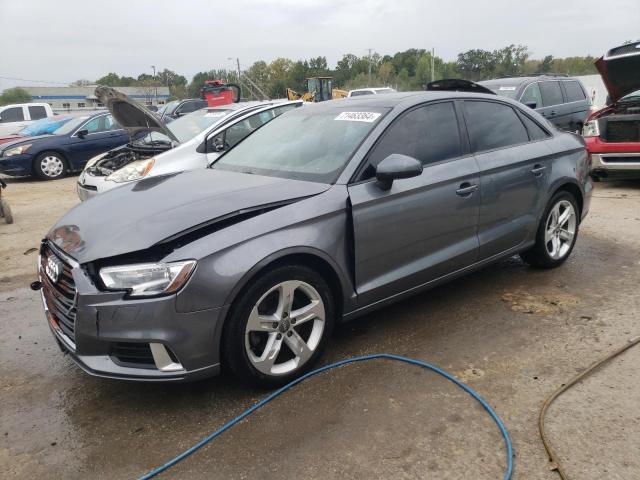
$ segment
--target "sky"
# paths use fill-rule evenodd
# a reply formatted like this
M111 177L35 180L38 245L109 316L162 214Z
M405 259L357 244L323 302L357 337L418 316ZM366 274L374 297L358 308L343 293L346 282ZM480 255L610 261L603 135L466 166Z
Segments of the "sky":
M234 0L227 3L221 0L102 0L0 0L0 78L0 90L19 85L26 86L64 84L80 79L94 80L109 72L136 77L143 72L152 73L152 64L160 70L168 68L190 79L197 71L235 67L235 58L239 58L243 70L257 60L270 61L280 56L297 60L325 55L331 68L345 54L366 55L369 48L382 55L413 48L435 49L436 55L454 61L458 53L474 48L492 50L514 43L528 46L533 58L593 55L600 56L607 50L628 40L640 40L640 0L483 0L434 1L430 0L317 0Z

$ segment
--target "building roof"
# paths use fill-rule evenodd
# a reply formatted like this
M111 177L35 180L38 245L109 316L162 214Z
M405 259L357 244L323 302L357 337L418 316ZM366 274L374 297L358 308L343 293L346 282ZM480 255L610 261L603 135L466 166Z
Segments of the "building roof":
M55 87L21 87L29 93L34 101L40 100L67 99L76 99L95 100L96 98L94 93L96 85L91 86ZM168 98L170 95L168 87L162 86L157 87L113 87L117 90L134 99L138 99L155 98L157 89L157 98Z

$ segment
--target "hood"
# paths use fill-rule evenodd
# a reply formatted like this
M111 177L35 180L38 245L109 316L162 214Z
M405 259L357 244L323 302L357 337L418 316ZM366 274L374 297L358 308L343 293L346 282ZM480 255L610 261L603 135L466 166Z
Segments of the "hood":
M112 189L76 206L57 222L46 237L81 264L87 262L146 249L180 233L193 232L195 227L204 226L217 219L230 219L235 214L243 214L249 209L289 201L318 194L329 189L332 185L210 169L199 169L172 175L153 177Z
M640 42L636 42L614 48L610 50L602 57L597 60L595 64L608 91L611 101L615 103L626 95L640 89Z
M15 136L14 138L4 137L0 142L0 152L19 145L37 143L38 145L42 145L41 140L49 139L58 140L60 137L53 135L41 135L39 136Z
M162 133L179 144L180 142L158 117L152 112L137 102L131 99L124 94L110 87L104 86L98 86L95 90L95 94L99 101L105 105L116 120L131 136L147 131L156 131Z
M9 142L13 142L13 141L22 139L25 138L21 136L16 134L10 134L12 135L0 136L0 144L3 144Z
M445 79L428 83L425 90L432 91L451 91L464 92L488 94L495 95L495 92L477 83L471 81L460 79Z

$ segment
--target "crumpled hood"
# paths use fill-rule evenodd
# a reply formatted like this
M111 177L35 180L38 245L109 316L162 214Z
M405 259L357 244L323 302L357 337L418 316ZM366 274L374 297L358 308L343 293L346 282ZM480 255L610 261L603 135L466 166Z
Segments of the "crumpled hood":
M250 208L315 195L329 189L331 185L210 169L202 169L164 176L152 177L108 191L76 206L60 219L48 233L47 238L72 257L82 263L146 249L174 235L215 219Z
M174 135L157 116L140 104L113 88L105 86L98 86L95 90L95 94L99 101L105 105L116 120L132 137L142 131L148 131L152 130L162 133L179 144L179 140Z
M607 52L604 56L597 60L595 64L608 91L611 101L614 103L626 95L640 89L640 42L633 43L613 48Z

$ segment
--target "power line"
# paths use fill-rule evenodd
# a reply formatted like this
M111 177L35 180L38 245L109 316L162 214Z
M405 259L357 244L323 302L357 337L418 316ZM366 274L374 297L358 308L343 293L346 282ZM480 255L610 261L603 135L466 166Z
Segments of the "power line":
M40 83L62 85L68 86L70 82L54 82L50 81L36 80L20 78L10 77L0 76L0 79L7 80L20 81L38 83Z

